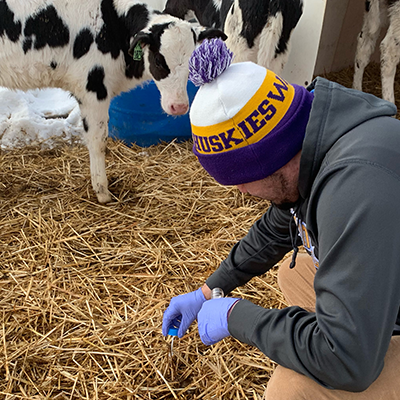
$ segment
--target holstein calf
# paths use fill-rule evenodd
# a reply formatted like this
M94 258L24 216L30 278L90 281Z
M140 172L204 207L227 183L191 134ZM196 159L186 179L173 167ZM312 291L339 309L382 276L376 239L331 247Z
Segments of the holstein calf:
M228 35L226 43L235 56L233 62L251 61L268 68L280 74L288 58L290 47L290 37L302 14L303 0L167 0L164 11L183 19L188 15L194 14L201 25L222 29Z
M383 25L385 25L389 18L389 25L385 36L380 45L382 96L386 100L395 103L394 90L394 81L397 65L400 59L400 0L366 0L363 24L360 34L359 33L355 60L353 86L355 89L362 90L362 83L364 71L370 60L371 55L374 50Z
M105 152L108 133L108 111L111 99L122 91L127 91L147 80L154 79L161 94L161 105L167 114L180 115L186 113L189 107L186 89L188 77L188 61L198 41L208 37L226 37L222 32L215 29L195 31L188 22L150 9L146 4L141 4L134 0L43 0L28 1L12 0L0 0L0 85L8 88L25 90L34 88L57 87L72 93L79 103L83 122L85 141L89 151L92 186L100 203L105 203L111 200L107 181L105 163Z

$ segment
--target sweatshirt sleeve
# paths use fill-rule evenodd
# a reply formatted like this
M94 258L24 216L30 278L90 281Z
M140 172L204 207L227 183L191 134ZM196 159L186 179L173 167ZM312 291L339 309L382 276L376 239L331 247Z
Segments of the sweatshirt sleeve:
M373 163L365 164L360 162L341 170L339 165L331 176L328 170L318 183L317 191L310 199L309 208L316 210L313 231L317 236L319 247L319 269L316 274L314 284L317 299L315 313L311 313L299 307L293 306L280 310L262 308L245 300L238 302L230 315L228 328L231 335L243 342L256 346L270 358L279 364L303 374L329 388L356 392L365 390L379 376L384 364L384 358L389 345L400 302L399 284L400 280L400 230L396 224L400 219L400 209L395 199L400 198L400 178ZM391 188L389 197L387 188Z
M220 266L206 281L207 285L212 289L216 287L221 287L227 295L234 289L246 283L255 276L259 276L266 272L278 262L282 259L284 255L292 249L289 228L292 218L290 211L283 211L272 205L267 211L251 228L245 237L235 244L227 258L222 262ZM294 222L293 223L293 237L298 243L299 239Z

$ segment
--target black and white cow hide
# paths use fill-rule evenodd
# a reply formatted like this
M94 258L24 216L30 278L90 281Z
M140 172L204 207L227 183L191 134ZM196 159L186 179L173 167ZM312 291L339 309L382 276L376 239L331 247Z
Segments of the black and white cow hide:
M222 29L227 36L226 44L234 54L234 62L251 61L272 70L277 74L281 73L287 61L290 49L290 37L293 30L296 26L303 12L303 0L167 0L164 11L180 18L190 18L193 12L200 25Z
M354 68L353 89L362 90L362 84L364 71L370 60L371 56L375 49L376 43L382 29L389 22L386 34L380 44L381 79L382 85L382 98L395 103L394 88L394 82L397 66L400 60L400 0L365 0L365 7L363 25L358 37Z
M0 86L23 90L48 87L58 87L70 92L78 101L83 122L85 140L90 157L91 182L100 204L111 200L106 174L105 158L106 142L108 134L108 111L111 99L123 91L127 91L147 80L154 80L161 94L161 106L167 114L181 115L187 112L189 107L187 94L188 62L197 42L209 37L226 37L220 30L199 28L196 32L189 23L167 14L163 14L133 0L0 0Z

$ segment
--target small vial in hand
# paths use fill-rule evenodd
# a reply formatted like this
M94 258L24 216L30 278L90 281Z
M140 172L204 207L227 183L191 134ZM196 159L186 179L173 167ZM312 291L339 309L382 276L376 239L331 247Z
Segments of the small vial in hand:
M211 298L213 299L222 298L224 297L224 293L222 289L217 287L213 289L212 290Z

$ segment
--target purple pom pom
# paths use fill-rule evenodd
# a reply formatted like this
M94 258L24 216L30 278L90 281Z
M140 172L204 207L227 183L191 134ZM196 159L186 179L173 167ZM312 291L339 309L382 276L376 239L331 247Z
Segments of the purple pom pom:
M194 50L189 61L189 80L196 86L200 86L213 81L217 77L228 68L231 63L234 54L229 50L224 42L220 39L212 39L210 40L204 40L199 47Z

